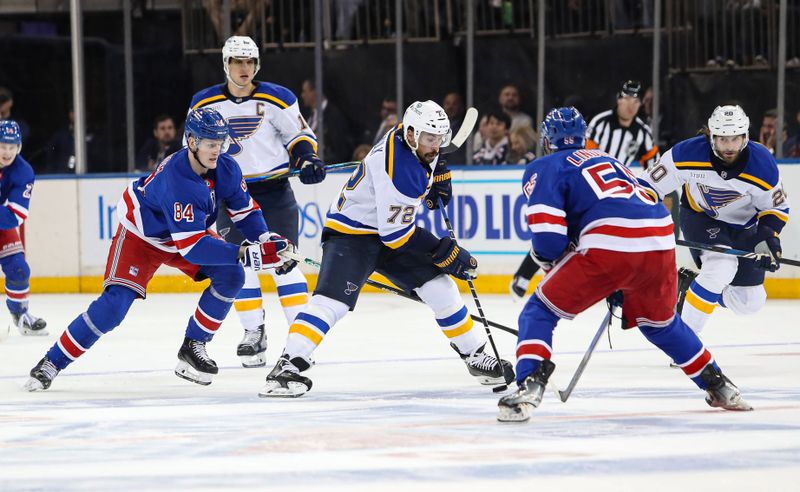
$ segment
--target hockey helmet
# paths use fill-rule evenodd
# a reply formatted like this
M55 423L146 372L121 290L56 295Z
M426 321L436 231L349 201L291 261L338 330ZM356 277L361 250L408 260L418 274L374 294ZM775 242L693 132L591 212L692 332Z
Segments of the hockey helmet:
M22 141L20 126L14 120L0 120L0 143L5 143L10 144L21 145Z
M249 37L245 36L232 36L226 40L222 50L223 61L224 69L226 76L230 77L229 72L229 61L231 58L242 59L255 59L256 63L254 75L260 70L260 56L258 47L254 41Z
M641 99L642 97L642 85L640 81L634 80L627 80L622 86L620 90L617 95L617 99L627 96L633 97Z
M405 142L414 150L416 150L420 141L420 137L423 132L436 136L441 136L440 148L449 145L452 134L448 117L443 108L431 100L425 101L417 101L411 104L406 110L403 117L402 123L405 130L413 129L414 144L413 147L407 138L407 133L403 134Z
M714 153L717 157L722 158L716 148L715 141L715 137L720 136L731 136L744 135L744 140L739 150L740 152L747 146L749 139L749 132L750 120L742 108L737 105L718 106L712 113L707 123L709 131L710 144Z
M188 143L188 138L191 137L198 143L203 140L222 140L222 152L226 152L230 143L230 128L226 121L219 112L211 108L201 108L191 111L187 117L185 125L185 133Z
M553 109L547 114L540 127L540 143L544 149L546 139L549 150L561 150L573 148L582 148L585 146L587 125L581 113L575 107L562 107Z

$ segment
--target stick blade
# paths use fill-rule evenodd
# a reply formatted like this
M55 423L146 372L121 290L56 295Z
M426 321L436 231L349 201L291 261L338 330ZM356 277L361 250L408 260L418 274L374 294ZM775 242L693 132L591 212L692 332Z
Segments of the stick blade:
M461 126L458 131L454 136L448 146L441 149L440 154L446 154L454 152L460 148L471 134L478 119L478 111L473 107L467 108L467 110Z

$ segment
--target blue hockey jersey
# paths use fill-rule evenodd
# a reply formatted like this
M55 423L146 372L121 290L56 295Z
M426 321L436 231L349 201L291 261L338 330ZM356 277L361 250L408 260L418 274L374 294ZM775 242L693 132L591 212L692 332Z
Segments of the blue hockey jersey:
M578 252L589 248L628 252L668 250L675 247L673 232L674 226L668 210L643 188L629 169L605 152L595 149L571 149L557 152L534 161L527 165L523 178L523 191L528 199L527 218L532 235L532 249L541 258L550 261L560 258L572 244Z
M187 149L183 148L165 159L151 175L133 181L124 192L117 208L118 217L121 225L150 244L164 251L179 253L189 261L199 265L232 264L237 263L239 247L225 242L209 234L208 229L215 223L218 211L217 200L223 200L228 208L228 213L236 226L250 242L267 239L268 230L258 204L253 201L248 192L239 167L234 159L224 154L219 156L216 167L201 177L192 170Z
M28 162L21 156L17 155L14 161L4 168L0 169L0 204L4 205L0 209L0 230L13 229L20 226L28 216L28 210L34 182L34 171Z

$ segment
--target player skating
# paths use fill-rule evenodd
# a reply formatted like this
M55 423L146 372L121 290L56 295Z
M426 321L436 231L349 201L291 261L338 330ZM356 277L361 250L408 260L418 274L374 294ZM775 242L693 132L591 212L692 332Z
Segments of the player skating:
M551 110L541 126L542 147L548 155L528 164L523 179L523 191L528 198L528 221L532 234L532 250L538 263L548 272L524 307L519 319L519 339L517 347L517 391L500 399L498 417L499 421L527 421L534 408L540 404L545 387L555 367L551 360L553 331L559 319L570 319L616 291L621 291L624 297L622 316L626 328L637 326L647 339L675 360L696 385L707 392L706 400L710 406L734 410L751 410L737 389L721 372L712 356L695 334L675 313L676 281L673 223L668 210L645 190L627 168L603 151L585 149L586 123L578 111L571 107Z
M82 355L104 334L112 330L122 322L134 300L145 297L147 285L159 266L164 264L177 268L197 282L210 277L211 284L202 294L195 312L189 319L183 343L178 353L177 376L206 386L219 369L207 353L206 345L213 337L229 310L244 281L244 272L240 261L255 269L266 268L291 269L294 262L285 263L276 253L294 247L288 240L269 232L257 205L249 195L238 164L224 152L229 142L229 128L222 116L213 109L202 109L190 112L186 122L187 147L166 158L151 175L135 180L126 188L117 207L120 224L110 246L102 295L73 321L31 372L25 388L31 391L47 389L59 372ZM217 199L227 204L228 213L247 239L255 244L248 247L229 244L208 232L217 215Z
M20 154L22 143L21 131L17 123L11 120L1 120L0 125L0 201L4 206L0 207L0 265L5 276L6 303L12 317L12 325L16 327L22 335L47 335L46 321L29 313L28 308L30 269L26 261L20 230L28 215L28 210L34 183L34 172L31 166ZM7 329L0 327L0 334Z
M448 275L463 279L473 275L478 263L469 253L448 237L438 239L428 231L415 225L417 212L426 195L443 197L446 202L450 195L450 178L438 179L449 174L445 166L437 166L440 148L447 146L451 136L449 121L443 109L431 101L413 103L406 111L402 123L394 128L377 144L354 172L329 210L323 233L323 254L318 283L308 306L297 317L291 326L283 354L266 379L266 384L259 394L264 397L293 397L302 395L312 387L311 380L299 373L310 368L312 353L335 324L354 308L361 289L370 274L377 271L405 290L415 292L433 311L438 325L467 366L469 373L479 379L482 384L497 384L505 382L505 374L512 371L510 363L497 360L484 350L487 340L483 331L475 328L455 283Z
M222 52L223 66L226 77L225 83L207 88L196 93L191 102L191 110L206 107L214 108L226 118L231 129L231 144L228 154L237 160L246 179L255 178L281 170L300 169L300 182L307 184L320 183L325 177L324 163L318 158L316 138L299 112L296 95L281 85L253 80L260 67L259 50L254 41L246 36L233 36L225 42ZM249 269L245 271L245 283L234 304L245 332L236 350L244 367L263 367L266 363L265 353L267 344L261 288L257 274ZM249 191L271 229L297 245L299 224L297 203L288 179L283 179L250 183ZM273 275L282 308L289 325L308 300L307 281L299 268L285 275ZM219 233L229 242L238 245L245 239L225 214L221 214L217 225Z
M680 142L667 152L653 168L640 178L660 197L682 187L680 225L686 240L717 246L757 252L762 255L757 261L714 252L691 250L692 256L700 270L699 274L687 269L681 269L678 310L686 324L699 333L717 306L727 307L737 314L751 314L760 310L767 300L763 284L766 270L778 270L781 251L779 234L788 220L790 203L783 189L779 170L773 155L762 144L748 141L749 119L740 106L720 106L714 110L702 135Z

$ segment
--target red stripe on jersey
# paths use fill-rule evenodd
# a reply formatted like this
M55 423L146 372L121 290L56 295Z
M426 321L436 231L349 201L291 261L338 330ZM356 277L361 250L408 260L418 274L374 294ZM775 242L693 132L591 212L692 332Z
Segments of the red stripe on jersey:
M260 206L254 200L253 202L253 206L241 211L235 212L237 213L232 213L228 210L228 215L232 218L241 215L245 215L251 212L256 210L260 210Z
M13 292L6 289L6 294L8 298L13 300L16 301L23 301L27 299L29 294L28 290L20 292Z
M184 239L178 240L174 240L175 246L180 250L190 247L197 243L200 239L206 235L204 231L188 237Z
M551 359L551 352L541 343L534 342L532 343L527 343L517 348L516 355L518 359L524 355L532 355L541 357L543 359Z
M64 331L61 336L59 340L61 346L73 360L81 356L85 351L76 345L69 336L67 331Z
M13 213L19 217L24 220L27 218L27 215L21 212L10 206L7 206L7 208L13 212Z
M546 223L567 226L567 223L564 217L556 216L551 214L543 213L535 213L527 216L528 223L529 225Z
M129 188L126 188L123 194L123 199L125 203L127 208L126 219L132 224L136 225L136 223L133 211L134 211L134 204L132 199L129 193ZM139 227L137 224L137 228Z
M610 225L602 225L585 232L584 234L601 234L626 238L639 238L659 236L670 236L674 234L674 224L669 224L664 226L648 227L626 227Z
M198 307L195 312L194 317L200 326L209 331L213 332L217 330L221 324L221 322L214 321L206 316Z
M712 359L711 353L706 349L704 349L703 353L698 357L690 364L682 368L686 375L692 376L701 371Z

